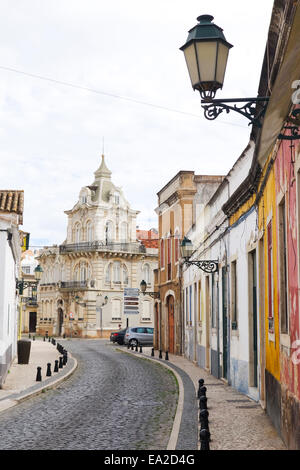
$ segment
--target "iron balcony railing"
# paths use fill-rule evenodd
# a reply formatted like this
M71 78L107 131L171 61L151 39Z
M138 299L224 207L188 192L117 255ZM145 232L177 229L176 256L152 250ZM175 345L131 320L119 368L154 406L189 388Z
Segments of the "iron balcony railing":
M88 286L88 281L86 280L82 281L62 281L60 284L60 288L65 289L74 289L87 288Z
M145 253L146 249L144 245L137 243L131 242L133 243L104 243L100 241L95 241L93 242L83 242L71 244L61 245L59 246L59 250L61 254L65 253L74 252L78 252L83 251L81 252L94 251L103 251L124 252L137 254L140 253Z

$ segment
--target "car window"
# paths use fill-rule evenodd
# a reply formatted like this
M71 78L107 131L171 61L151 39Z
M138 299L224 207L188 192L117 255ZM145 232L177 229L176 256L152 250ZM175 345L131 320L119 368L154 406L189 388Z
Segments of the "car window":
M140 328L142 327L136 329L137 331L137 333L146 333L145 329L146 330L145 328Z
M137 328L132 328L131 331L133 332L137 332Z
M153 334L153 330L155 329L151 328L146 328L148 334Z

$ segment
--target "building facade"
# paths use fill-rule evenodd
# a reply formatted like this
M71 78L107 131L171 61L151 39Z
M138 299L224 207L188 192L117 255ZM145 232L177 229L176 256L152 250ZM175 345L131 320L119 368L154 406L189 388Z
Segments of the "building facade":
M35 253L31 250L27 250L22 253L21 258L21 276L25 286L22 293L20 297L21 325L21 329L22 333L36 333L37 317L37 288L33 285L36 281L34 273L34 269L37 267L38 263L35 257ZM31 283L30 284L26 287L27 283Z
M81 189L78 201L72 209L65 212L68 217L67 235L63 245L44 248L37 259L44 272L38 290L38 313L37 330L40 334L61 335L89 338L108 337L112 331L129 326L153 326L153 298L146 294L139 294L138 308L132 308L132 314L124 313L124 290L130 288L139 289L141 280L146 280L148 291L153 291L153 271L157 266L157 247L148 248L137 239L136 222L138 211L131 209L121 189L113 184L103 154L101 164L95 173L93 183Z
M23 222L23 215L24 195L23 191L0 191L0 388L4 382L11 364L17 352L17 343L20 317L18 293L16 286L20 267L21 249L22 240L20 234L19 227Z

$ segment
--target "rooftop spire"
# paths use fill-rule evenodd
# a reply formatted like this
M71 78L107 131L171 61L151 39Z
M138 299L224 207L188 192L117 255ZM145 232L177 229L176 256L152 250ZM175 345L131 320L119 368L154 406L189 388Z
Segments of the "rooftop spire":
M104 158L104 154L102 154L102 159L101 164L100 166L96 172L94 172L96 179L103 177L110 178L111 174L111 172L107 167Z

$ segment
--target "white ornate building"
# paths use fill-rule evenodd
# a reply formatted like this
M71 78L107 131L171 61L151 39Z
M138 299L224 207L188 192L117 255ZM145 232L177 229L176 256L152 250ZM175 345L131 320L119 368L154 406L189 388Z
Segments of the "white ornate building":
M145 279L149 292L154 290L153 270L157 268L158 248L147 248L141 241L137 240L136 227L136 219L138 211L131 209L120 188L115 186L111 180L111 174L102 155L102 161L92 184L81 189L78 201L72 209L64 212L68 215L67 237L62 245L43 248L38 260L44 271L38 290L38 318L37 333L43 334L85 337L108 337L111 331L128 326L153 326L153 298L148 295L139 294L138 313L124 315L124 288L139 288L141 280Z

